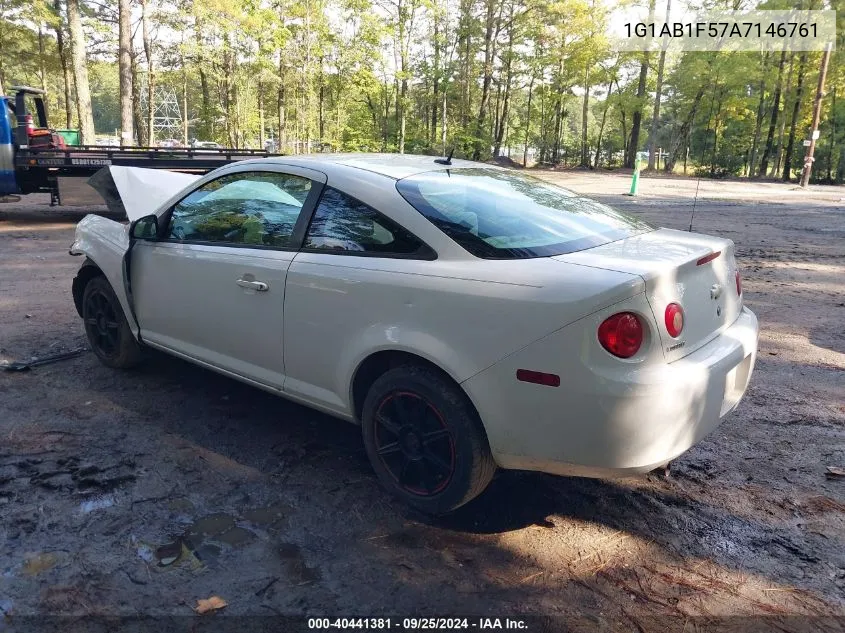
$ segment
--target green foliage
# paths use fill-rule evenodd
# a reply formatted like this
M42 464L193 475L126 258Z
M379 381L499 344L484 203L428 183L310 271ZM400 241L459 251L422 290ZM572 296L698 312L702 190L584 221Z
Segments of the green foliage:
M437 153L453 147L457 156L479 155L489 160L500 138L502 152L521 162L528 142L528 160L576 165L585 150L592 166L619 167L630 138L635 112L643 118L638 150L648 147L656 85L656 54L651 57L644 97L636 96L642 53L614 53L606 35L609 22L624 15L629 0L609 4L595 0L191 0L148 0L157 85L187 99L189 137L257 148L263 139L274 138L280 152L339 151L396 151ZM746 175L752 155L758 170L768 131L777 85L779 53L687 53L667 56L654 144L670 154L670 167L678 172L684 162L706 174ZM40 84L43 66L54 124L63 128L64 82L53 28L62 24L50 1L0 0L0 85ZM84 24L89 41L88 66L97 131L111 135L120 126L115 5L83 0ZM821 5L837 10L839 42L831 61L815 169L816 177L845 178L845 0L822 0ZM797 57L788 56L781 83L769 169L781 162L789 133L795 95ZM801 143L809 127L820 55L809 56L795 129L793 161L798 168L803 159ZM134 44L136 81L142 92L148 75L139 33ZM756 2L760 8L789 8L789 0ZM492 52L492 77L485 89L485 55ZM138 29L139 5L134 6L133 29ZM478 112L485 93L488 107Z

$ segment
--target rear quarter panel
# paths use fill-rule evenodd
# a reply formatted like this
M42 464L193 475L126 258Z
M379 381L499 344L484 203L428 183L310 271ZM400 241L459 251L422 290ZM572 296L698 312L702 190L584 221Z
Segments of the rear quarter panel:
M660 431L649 426L647 419L632 421L632 430L622 412L632 402L643 403L657 412L661 407L662 384L651 386L653 368L665 366L653 316L644 291L637 295L586 316L543 337L467 380L462 385L475 403L484 422L493 454L500 466L511 467L514 460L518 460L522 468L526 455L540 464L559 462L598 467L629 467L656 439L653 434ZM640 353L629 359L620 359L612 356L602 348L597 339L598 327L604 319L622 310L636 313L645 325L645 337ZM560 375L559 388L518 381L515 374L519 368ZM630 436L637 436L637 442L619 441Z
M370 355L381 350L398 350L413 353L433 362L460 383L539 338L605 306L642 291L642 280L634 275L568 265L545 258L519 261L451 260L422 261L308 253L298 254L289 269L285 305L285 389L309 401L324 403L351 418L351 384L357 367Z

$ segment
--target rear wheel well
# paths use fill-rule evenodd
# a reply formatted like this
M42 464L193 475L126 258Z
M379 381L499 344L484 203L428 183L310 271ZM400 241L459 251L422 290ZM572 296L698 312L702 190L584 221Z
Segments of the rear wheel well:
M439 373L446 379L452 382L462 391L462 387L444 370L432 362L413 353L395 350L385 350L373 354L362 361L355 373L352 383L352 402L355 419L360 422L365 400L370 387L381 375L394 368L407 365L427 367ZM474 406L467 395L467 400L474 410Z
M86 286L90 280L98 276L105 276L101 269L90 259L86 259L73 281L72 286L72 293L76 309L80 317L82 317L82 302Z

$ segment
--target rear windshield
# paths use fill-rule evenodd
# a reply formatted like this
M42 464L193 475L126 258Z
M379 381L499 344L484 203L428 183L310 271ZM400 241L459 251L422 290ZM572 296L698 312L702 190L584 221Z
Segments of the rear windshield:
M427 172L398 180L397 189L406 200L435 225L474 256L491 259L507 259L541 257L564 254L593 247L652 230L650 225L630 215L541 180L506 170L487 168L461 168Z

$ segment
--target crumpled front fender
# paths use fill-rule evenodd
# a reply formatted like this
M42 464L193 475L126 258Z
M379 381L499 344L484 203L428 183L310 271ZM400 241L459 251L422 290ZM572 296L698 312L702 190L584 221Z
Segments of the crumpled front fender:
M92 273L85 269L95 265L104 275L118 298L130 328L134 335L138 338L138 327L128 298L124 276L124 259L129 247L128 225L95 215L87 215L77 224L74 241L69 252L73 255L83 255L87 258L74 281L74 297L77 304L77 310L81 312L81 291Z

